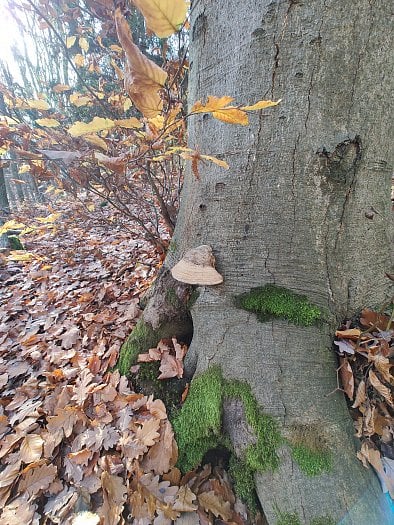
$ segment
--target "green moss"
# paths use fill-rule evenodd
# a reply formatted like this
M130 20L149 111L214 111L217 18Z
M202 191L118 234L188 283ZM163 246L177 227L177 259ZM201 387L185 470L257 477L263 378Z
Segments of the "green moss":
M257 510L257 497L255 489L254 470L250 468L246 462L239 459L233 454L230 459L230 466L229 471L234 483L234 488L237 495L247 506L249 510L254 514Z
M331 454L324 451L319 451L310 449L306 446L301 444L295 446L291 446L291 451L293 459L296 461L302 471L308 476L314 476L319 475L326 471L330 471L332 467L332 461Z
M336 525L336 521L332 518L328 516L324 516L322 517L314 518L310 523L310 525Z
M263 413L254 396L249 385L240 381L235 380L231 381L227 381L224 386L224 395L228 398L239 399L243 402L246 420L255 433L257 441L255 445L250 445L246 450L245 457L245 461L249 468L255 471L263 471L269 469L274 470L278 465L279 460L276 451L282 440L277 423L272 417Z
M222 435L222 408L224 398L240 399L243 403L246 421L255 432L257 442L247 448L242 458L237 458L233 453L230 460L230 469L237 495L248 504L249 508L253 511L257 509L254 476L256 471L276 468L278 464L277 448L282 441L277 424L273 418L262 413L249 385L240 381L225 381L219 367L213 367L193 379L188 396L182 408L172 421L179 449L178 467L184 472L193 469L201 463L206 453L211 449L225 447L232 452L232 447L228 439Z
M173 288L169 288L166 292L166 299L168 303L172 306L177 309L182 308L183 306L177 295L175 290Z
M160 338L159 334L152 329L149 325L140 320L134 328L132 332L126 341L121 347L117 367L122 375L128 375L130 371L130 367L137 362L137 358L138 354L146 352L150 348L154 347L159 342Z
M325 437L317 425L300 425L292 429L291 436L288 441L293 459L296 461L302 471L308 476L315 476L331 470L332 466L332 455L326 443Z
M187 309L190 310L197 300L199 296L199 291L195 288L193 289L192 290L190 296L187 302Z
M219 367L211 367L205 373L193 378L187 398L182 408L172 421L179 449L179 456L178 465L184 473L200 464L205 453L210 449L219 446L221 442L222 396L222 388L223 378Z
M168 247L168 252L171 253L175 253L175 252L177 249L177 243L175 239L172 239Z
M277 517L278 517L276 524L277 525L301 525L301 522L299 516L295 513L279 513Z
M8 237L8 241L9 247L11 250L25 250L24 246L17 235L9 235Z
M309 326L321 319L321 312L318 307L309 302L306 297L295 293L287 289L273 285L267 285L263 287L254 288L249 292L241 295L236 298L236 304L238 307L255 313L260 321L264 322L276 317L283 318L296 325Z
M140 363L138 372L132 377L132 382L136 392L140 392L146 395L150 395L153 394L154 398L162 400L166 407L169 416L179 407L183 390L185 386L185 380L172 379L166 380L157 379L160 374L160 362L152 362L150 363Z

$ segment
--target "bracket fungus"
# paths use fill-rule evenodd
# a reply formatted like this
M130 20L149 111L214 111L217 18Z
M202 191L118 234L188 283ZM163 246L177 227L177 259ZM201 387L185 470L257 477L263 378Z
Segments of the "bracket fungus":
M170 270L173 278L181 282L194 285L215 285L223 282L223 277L215 270L215 258L213 254L212 249L209 245L201 245L186 252L181 260Z

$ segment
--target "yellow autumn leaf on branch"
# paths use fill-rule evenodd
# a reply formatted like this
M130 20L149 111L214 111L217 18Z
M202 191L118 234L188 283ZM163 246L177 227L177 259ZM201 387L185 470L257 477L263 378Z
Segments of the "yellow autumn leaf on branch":
M115 122L111 119L99 117L94 117L91 122L85 123L78 121L73 124L68 130L68 132L71 136L76 137L87 134L91 134L99 131L111 129L115 126Z
M89 50L89 44L88 40L84 37L80 37L79 40L79 46L81 49L82 50L86 52Z
M75 36L70 36L66 38L66 45L67 49L70 49L74 44L76 40L76 36L74 35Z
M76 66L79 67L83 67L85 63L85 60L82 54L76 54L75 56L74 54L73 60Z
M106 151L108 150L108 146L106 142L100 137L96 135L92 134L93 135L86 135L84 136L84 140L85 140L91 144L100 148Z
M255 105L246 106L242 106L240 109L247 111L250 111L259 110L271 107L276 106L281 102L281 98L277 101L267 100L261 100L254 104Z
M222 167L225 169L229 169L229 167L228 163L213 156L205 155L201 154L200 156L202 159L210 161L221 167Z
M203 105L201 101L197 101L193 106L190 113L204 113L211 112L222 109L226 108L235 98L228 96L218 97L212 96L208 96L207 103Z
M42 118L44 119L36 119L35 122L41 126L46 127L54 128L60 126L60 122L58 120L54 119L46 118Z
M132 117L128 119L115 120L114 123L118 126L125 128L141 128L143 124L136 118Z
M57 84L52 88L54 92L59 93L65 92L70 90L72 89L69 85L61 84Z
M134 5L141 11L146 21L147 27L159 37L164 38L169 36L180 29L186 18L188 3L184 0L133 0Z
M126 67L124 75L125 88L136 107L148 118L155 116L162 111L163 103L160 94L160 90L166 82L167 77L167 73L156 64L145 56L134 43L132 37L129 24L118 7L115 12L115 20L118 37L126 56Z
M199 101L195 103L191 110L191 113L211 113L213 117L226 123L246 125L248 124L248 118L246 113L240 109L229 105L234 99L228 96L218 97L212 96L208 96L207 103L203 104Z
M31 168L28 164L22 164L19 168L18 170L18 174L22 174L30 172Z
M28 99L27 102L28 107L32 109L44 110L48 110L50 108L49 104L45 101L40 99Z
M70 102L77 107L81 107L86 106L90 101L91 103L91 98L87 95L83 95L79 93L74 93L70 95Z

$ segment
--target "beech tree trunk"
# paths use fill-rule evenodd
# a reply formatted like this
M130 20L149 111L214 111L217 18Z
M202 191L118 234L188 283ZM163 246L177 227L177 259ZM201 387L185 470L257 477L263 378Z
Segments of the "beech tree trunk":
M390 271L391 221L390 216L390 189L392 160L392 46L391 3L387 0L308 0L244 0L194 0L191 9L190 103L212 96L232 95L239 104L251 104L263 98L283 99L279 107L251 115L249 127L227 125L206 115L191 118L188 143L203 153L225 159L231 166L229 172L213 165L200 165L200 181L189 172L183 192L180 212L173 243L176 248L167 256L166 267L171 267L189 249L205 243L212 246L224 284L200 289L200 295L192 310L194 330L187 363L189 373L200 372L217 363L227 378L237 378L249 383L264 411L276 417L285 436L298 426L308 425L332 449L333 470L311 478L303 474L284 445L280 451L281 466L275 471L256 474L257 493L269 525L278 523L278 511L297 514L307 525L323 515L342 525L388 525L393 518L376 476L357 460L353 427L342 392L335 392L337 362L331 346L335 328L343 319L352 317L363 307L381 305L390 292L385 272ZM327 313L323 326L299 327L282 320L260 323L255 315L234 307L234 296L270 282L304 295Z

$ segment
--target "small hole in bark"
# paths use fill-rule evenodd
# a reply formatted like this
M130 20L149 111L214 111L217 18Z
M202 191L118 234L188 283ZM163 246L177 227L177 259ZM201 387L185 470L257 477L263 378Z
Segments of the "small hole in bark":
M216 183L215 188L215 192L220 192L224 190L226 185L225 183L219 182L220 183Z
M206 206L205 204L201 204L200 203L199 208L201 211L205 211L206 210Z

